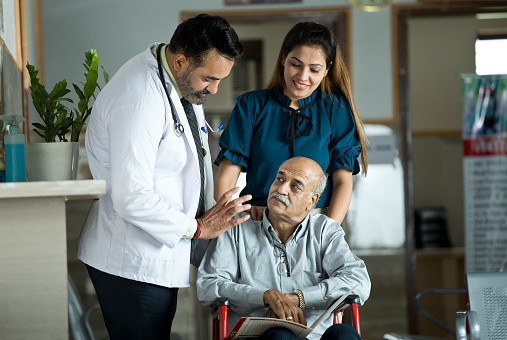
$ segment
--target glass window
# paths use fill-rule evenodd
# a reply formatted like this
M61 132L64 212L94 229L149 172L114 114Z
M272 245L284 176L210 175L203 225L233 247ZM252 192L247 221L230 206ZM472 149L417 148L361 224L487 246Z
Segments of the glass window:
M475 47L475 52L476 72L478 75L501 74L507 74L507 37L503 37L499 39L493 38L482 39L480 38L476 40Z

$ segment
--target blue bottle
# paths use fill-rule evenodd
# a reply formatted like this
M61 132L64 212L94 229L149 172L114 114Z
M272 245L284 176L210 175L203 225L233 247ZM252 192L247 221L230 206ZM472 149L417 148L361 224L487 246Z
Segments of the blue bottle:
M4 134L5 164L5 172L6 182L26 182L25 159L25 137L23 134L19 134L19 129L18 122L24 120L24 118L20 116L10 115L2 115L0 119L4 120L4 124L8 127L9 134Z
M2 141L0 141L0 183L6 181L5 176L5 150L4 150Z

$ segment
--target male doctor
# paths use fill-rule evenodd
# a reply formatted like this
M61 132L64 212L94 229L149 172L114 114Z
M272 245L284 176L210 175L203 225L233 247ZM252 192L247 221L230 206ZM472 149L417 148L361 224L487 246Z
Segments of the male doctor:
M247 220L248 216L232 220L233 216L250 208L249 204L242 204L252 197L246 196L230 201L237 188L225 193L213 208L213 180L207 135L200 128L206 126L202 106L208 94L215 94L222 79L228 76L236 60L242 55L243 49L235 32L223 18L201 14L184 22L178 26L168 45L154 44L124 64L100 93L93 107L86 134L86 148L91 173L95 179L106 179L107 195L93 202L79 240L78 256L86 265L98 297L110 339L169 339L172 321L176 310L178 287L189 287L189 264L198 265L205 248L196 244L198 239L212 239L228 229Z

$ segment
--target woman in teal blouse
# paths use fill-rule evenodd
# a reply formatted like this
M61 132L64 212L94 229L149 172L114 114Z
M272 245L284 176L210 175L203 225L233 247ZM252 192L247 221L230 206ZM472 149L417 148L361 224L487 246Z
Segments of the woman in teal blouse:
M265 206L271 181L280 165L290 157L302 156L314 159L329 175L329 182L316 207L328 207L327 215L341 223L348 209L352 194L352 175L360 172L358 158L360 154L363 174L367 173L366 138L363 126L352 99L350 79L335 37L327 27L313 22L297 23L288 33L283 42L272 79L267 89L249 92L240 96L219 142L221 150L215 162L219 167L214 193L214 197L219 197L228 190L235 187L241 171L246 171L246 185L241 194L252 194L252 218L257 219L262 211L253 206Z

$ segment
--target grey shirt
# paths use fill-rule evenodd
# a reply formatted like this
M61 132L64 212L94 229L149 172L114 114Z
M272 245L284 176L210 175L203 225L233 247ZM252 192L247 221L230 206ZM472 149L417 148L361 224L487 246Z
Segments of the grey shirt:
M262 221L249 220L229 230L217 238L212 240L198 271L197 280L197 294L201 304L210 307L216 298L228 298L230 302L230 309L228 317L228 332L230 332L241 316L262 316L268 309L262 300L265 290L274 289L284 293L291 293L296 289L301 289L307 306L303 310L308 325L312 324L333 302L361 280L361 284L352 292L359 295L362 304L369 296L371 284L364 262L352 253L344 238L345 233L338 223L324 215L308 215L285 244L281 243L266 216L267 208ZM319 339L323 333L332 323L331 315L325 320L309 335L307 339Z

